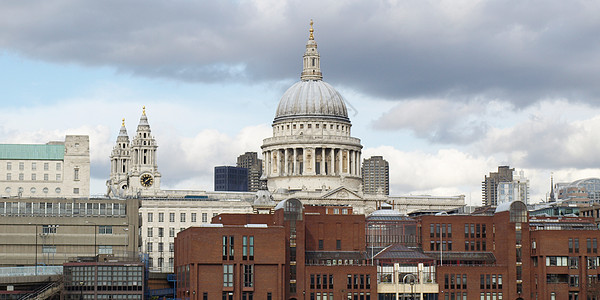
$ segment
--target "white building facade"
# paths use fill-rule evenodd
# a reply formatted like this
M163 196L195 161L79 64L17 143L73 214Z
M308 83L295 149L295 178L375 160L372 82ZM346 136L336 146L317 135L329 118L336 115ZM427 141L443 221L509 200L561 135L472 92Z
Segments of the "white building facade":
M12 197L31 198L35 197L54 198L72 198L89 197L90 191L90 172L89 137L82 135L67 135L64 141L55 141L44 144L0 144L0 192L3 197Z
M498 204L516 201L520 201L527 204L529 199L529 181L524 175L524 171L519 171L518 174L515 170L513 173L513 180L510 182L499 182L497 188L497 194Z

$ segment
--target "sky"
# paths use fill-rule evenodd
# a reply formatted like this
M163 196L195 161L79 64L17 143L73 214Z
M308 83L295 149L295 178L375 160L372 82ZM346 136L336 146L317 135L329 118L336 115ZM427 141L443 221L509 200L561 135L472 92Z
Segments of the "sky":
M246 151L260 151L261 140L271 136L271 125L280 97L299 77L311 18L313 20L324 79L344 95L352 124L352 136L362 139L364 158L381 154L390 164L390 194L395 195L465 195L468 204L481 204L481 183L485 175L507 164L530 179L530 197L533 202L544 201L549 193L551 173L556 183L600 176L600 84L600 1L534 1L398 0L300 1L258 0L202 1L181 0L161 1L83 1L73 0L27 1L9 0L0 2L0 143L40 143L64 139L65 134L86 134L90 136L91 194L104 194L109 173L109 157L123 117L130 135L134 134L144 105L158 146L158 161L164 189L213 189L213 168L217 165L235 165L236 157Z

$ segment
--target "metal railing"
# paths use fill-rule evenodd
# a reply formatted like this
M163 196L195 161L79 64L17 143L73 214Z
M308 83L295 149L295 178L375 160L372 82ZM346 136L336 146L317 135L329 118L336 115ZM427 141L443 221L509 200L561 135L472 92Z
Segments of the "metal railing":
M26 267L0 267L0 277L17 277L26 276L47 275L61 275L63 272L63 266L28 266Z

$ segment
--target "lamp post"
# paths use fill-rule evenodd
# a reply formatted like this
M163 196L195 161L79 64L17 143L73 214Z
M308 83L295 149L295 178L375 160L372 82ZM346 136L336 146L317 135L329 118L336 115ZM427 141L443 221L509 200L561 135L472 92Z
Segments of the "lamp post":
M80 281L79 283L80 287L80 300L83 300L83 286L85 283L84 281Z

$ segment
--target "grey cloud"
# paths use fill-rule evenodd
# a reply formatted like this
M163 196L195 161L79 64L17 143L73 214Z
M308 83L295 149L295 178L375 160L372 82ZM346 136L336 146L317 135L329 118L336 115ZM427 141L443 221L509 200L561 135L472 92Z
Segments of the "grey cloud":
M121 72L144 76L196 82L237 81L252 83L298 77L309 17L315 19L315 34L323 58L322 67L326 79L334 84L351 87L363 93L393 100L423 97L433 97L464 101L476 99L504 99L521 108L544 98L574 98L579 101L598 102L600 89L595 81L600 75L600 47L597 37L600 27L598 3L584 1L546 1L514 2L496 1L455 3L412 1L356 1L349 3L310 1L270 2L264 1L173 1L165 2L131 1L92 1L59 0L38 2L4 1L0 4L0 48L41 60L96 66L111 66Z
M474 117L485 113L485 106L477 102L463 103L459 103L440 100L412 100L400 103L372 123L374 128L384 130L395 130L404 129L413 131L417 137L426 139L430 142L452 144L467 144L478 140L484 137L489 127L487 123Z

